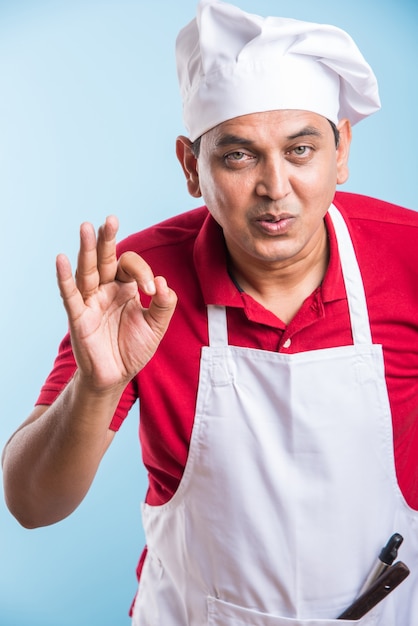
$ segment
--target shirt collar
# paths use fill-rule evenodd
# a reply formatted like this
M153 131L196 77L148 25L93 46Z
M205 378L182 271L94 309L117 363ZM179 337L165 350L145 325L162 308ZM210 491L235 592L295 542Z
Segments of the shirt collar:
M196 239L194 249L194 261L200 282L203 295L206 304L214 304L224 306L243 307L243 304L240 291L234 283L228 272L228 256L225 242L221 228L213 218L209 212Z
M209 212L196 239L194 249L194 261L200 282L205 303L242 308L248 307L245 303L249 296L244 297L228 273L228 256L225 242L221 228ZM328 212L325 217L325 222L328 234L330 253L329 265L321 287L322 300L324 303L342 299L346 299L346 294L343 279L335 231Z

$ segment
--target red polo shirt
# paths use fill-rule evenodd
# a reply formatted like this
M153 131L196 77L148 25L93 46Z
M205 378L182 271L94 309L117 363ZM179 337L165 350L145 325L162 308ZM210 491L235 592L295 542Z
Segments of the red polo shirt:
M129 237L119 244L118 252L133 250L145 258L156 275L162 274L179 296L176 312L156 354L126 389L110 426L114 430L118 429L135 400L140 397L140 435L144 461L149 473L148 503L154 505L165 503L175 492L183 473L192 429L197 390L201 347L208 344L206 304L226 305L230 344L265 350L292 353L351 344L352 340L347 302L334 231L330 219L326 217L330 246L330 262L324 281L305 302L294 318L287 326L247 294L240 292L228 274L226 252L221 229L203 207L173 218ZM418 214L374 199L347 193L336 193L335 203L344 216L352 237L364 283L374 344L383 344L386 379L393 418L395 459L399 483L408 504L418 509L418 294ZM55 364L40 393L37 404L51 404L73 373L75 365L68 336L62 342Z

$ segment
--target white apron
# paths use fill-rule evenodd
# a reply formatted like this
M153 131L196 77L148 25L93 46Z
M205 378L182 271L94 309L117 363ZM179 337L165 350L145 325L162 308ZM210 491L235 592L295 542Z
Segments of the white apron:
M418 620L417 566L418 560L418 515L407 506L398 487L395 474L391 420L381 346L372 344L364 290L349 233L340 213L332 205L330 212L336 231L350 311L353 345L288 355L228 345L225 308L208 306L210 346L203 348L195 419L187 464L178 491L168 503L157 507L143 506L143 520L148 549L133 613L134 626L328 626L345 623L366 626L416 626ZM381 550L393 532L400 532L405 538L398 557L411 568L411 576L360 621L339 621L335 619L355 598Z

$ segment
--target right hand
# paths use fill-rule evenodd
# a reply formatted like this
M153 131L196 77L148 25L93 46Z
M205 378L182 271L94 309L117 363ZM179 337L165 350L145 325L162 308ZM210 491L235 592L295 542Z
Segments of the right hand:
M68 258L64 255L58 255L56 264L58 285L68 317L73 350L78 368L78 372L88 384L91 390L101 391L124 387L145 365L154 354L169 324L178 299L163 277L154 277L151 268L140 256L133 252L125 252L117 261L116 252L117 217L110 216L99 230L97 238L92 224L85 223L80 226L80 247L75 279ZM151 297L149 308L142 307L139 290Z

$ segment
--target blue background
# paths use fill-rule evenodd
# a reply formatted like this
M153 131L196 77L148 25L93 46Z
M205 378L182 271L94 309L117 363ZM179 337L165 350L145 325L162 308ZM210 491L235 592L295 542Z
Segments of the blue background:
M89 220L98 226L107 214L116 213L121 221L120 237L196 205L187 193L174 153L174 138L183 132L173 50L176 32L194 16L195 1L57 0L1 0L0 5L0 177L2 297L0 312L1 393L0 398L0 448L31 410L40 387L51 366L58 343L67 327L55 281L55 255L63 250L75 261L80 221ZM20 527L0 500L0 626L120 626L129 625L128 610L136 585L134 571L143 543L139 505L147 488L137 440L138 417L134 408L103 462L89 494L74 515L55 526L29 531ZM249 11L333 23L351 32L379 79L383 110L354 128L350 180L343 187L418 209L417 172L417 10L415 1L380 0L341 2L324 0L242 0L236 4Z

